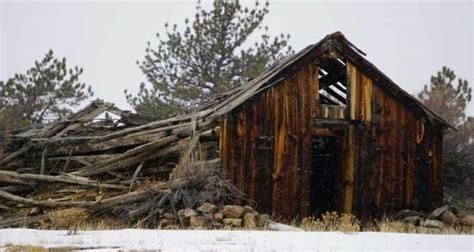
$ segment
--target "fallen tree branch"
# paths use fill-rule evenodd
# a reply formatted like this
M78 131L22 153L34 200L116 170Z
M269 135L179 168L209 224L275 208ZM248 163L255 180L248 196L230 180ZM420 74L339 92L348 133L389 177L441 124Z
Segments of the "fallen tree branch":
M139 164L139 165L134 172L130 182L129 191L131 191L136 178L138 175L144 164L143 162Z
M0 176L7 179L2 181L8 181L8 178L26 179L27 180L29 179L33 180L53 182L58 182L74 184L85 185L95 187L109 188L116 189L126 189L126 187L122 185L116 185L105 183L98 181L92 180L85 178L80 179L72 177L67 175L62 175L56 176L37 174L23 173L23 174L10 171L0 171Z
M176 136L170 136L170 138L165 141L148 146L148 150L141 150L141 152L131 150L116 158L109 159L97 162L78 171L72 173L70 174L81 176L90 176L117 169L142 162L159 157L176 152L180 150L185 147L185 143L179 143L160 149L156 147L165 145L169 141L176 140Z
M95 205L98 202L71 201L65 202L55 202L44 200L35 200L19 196L3 191L0 190L0 198L4 198L4 199L23 204L50 207L88 207Z
M0 190L0 197L15 202L22 204L49 207L77 207L90 208L96 210L103 210L114 206L132 203L138 201L142 201L162 193L168 193L172 190L188 186L193 186L200 182L203 182L203 175L205 178L205 174L201 174L198 176L194 176L189 178L185 178L159 183L149 187L144 190L137 190L127 193L98 201L71 201L57 202L45 200L34 200L16 195Z
M23 154L32 148L32 145L29 143L28 143L23 146L23 147L16 151L12 153L0 161L0 169L4 168L2 167L7 164L13 160L17 157Z

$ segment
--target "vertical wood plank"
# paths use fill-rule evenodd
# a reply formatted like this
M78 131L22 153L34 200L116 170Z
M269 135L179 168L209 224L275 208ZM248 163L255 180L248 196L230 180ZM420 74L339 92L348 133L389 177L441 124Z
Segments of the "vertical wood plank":
M345 183L344 198L344 213L352 213L354 186L354 178L355 144L355 136L354 125L348 126L347 142L347 146L345 158L344 185Z
M306 87L300 87L304 90L301 90L303 99L304 112L302 116L303 118L303 125L302 132L303 138L302 151L301 156L302 154L302 170L301 174L302 180L301 184L302 190L301 195L302 199L301 204L301 216L305 217L309 215L310 205L310 194L311 172L311 164L312 159L311 155L312 145L311 141L312 135L312 116L318 108L312 105L315 99L319 105L319 89L318 70L315 66L310 72L311 74L309 78L314 81L316 88L309 92L306 91Z
M372 121L372 80L364 75L363 78L363 101L362 108L363 106L362 112L363 110L362 120L368 123Z
M348 74L347 79L349 80L348 83L348 89L349 93L347 94L348 96L349 118L354 121L356 119L357 95L358 86L357 79L358 77L357 70L354 65L352 65L349 61L347 64Z
M249 137L249 141L250 147L248 151L249 157L248 167L247 167L246 171L249 175L249 196L253 201L257 201L258 194L257 191L258 185L258 181L256 180L258 171L257 162L258 157L257 148L257 142L258 118L259 106L256 102L252 104L251 116L249 118L251 123L249 123L249 128L250 132Z

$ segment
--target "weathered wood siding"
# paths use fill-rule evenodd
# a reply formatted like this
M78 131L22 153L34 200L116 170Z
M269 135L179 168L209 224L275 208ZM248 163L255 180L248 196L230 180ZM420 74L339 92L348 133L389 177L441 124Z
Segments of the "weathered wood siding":
M344 120L346 118L345 115L345 108L341 106L333 105L317 105L317 114L315 114L315 118L326 119Z
M369 155L370 147L365 141L366 133L368 129L367 125L372 124L373 114L373 104L372 100L373 94L373 85L372 80L362 73L350 62L347 62L347 68L348 103L346 112L351 123L348 127L348 134L346 134L346 149L344 149L345 155L344 154L345 161L343 169L344 175L344 204L343 208L345 213L350 213L354 211L354 207L355 197L359 195L361 189L366 189L356 182L356 175L357 169L368 164L360 164L367 161L361 158L361 155L365 157Z
M316 69L311 63L286 78L283 82L272 87L247 102L225 118L222 123L221 146L221 157L223 168L227 175L241 191L248 195L251 200L256 201L259 210L282 216L306 216L309 205L309 192L311 160L311 123L312 103L314 94L310 86L317 85Z
M220 148L221 163L226 174L237 187L256 203L258 210L289 218L307 216L310 206L311 139L313 135L334 135L337 131L343 143L337 147L341 152L340 194L335 197L342 211L355 213L365 219L390 211L414 207L428 207L441 201L442 193L442 174L441 163L442 129L434 127L422 117L421 113L387 91L380 80L375 81L357 69L351 62L347 62L347 84L348 96L347 107L319 105L318 96L317 66L308 64L287 77L281 82L256 95L224 117L221 123ZM324 124L323 120L336 119L337 125Z
M350 77L350 118L355 121L354 145L356 154L354 172L350 164L346 168L346 187L351 187L350 179L354 177L354 194L346 191L347 195L345 205L350 204L350 195L354 195L355 212L363 218L373 217L390 211L423 206L428 207L439 202L442 194L441 152L442 142L442 130L430 125L415 111L385 90L382 82L373 82L349 63L348 70Z

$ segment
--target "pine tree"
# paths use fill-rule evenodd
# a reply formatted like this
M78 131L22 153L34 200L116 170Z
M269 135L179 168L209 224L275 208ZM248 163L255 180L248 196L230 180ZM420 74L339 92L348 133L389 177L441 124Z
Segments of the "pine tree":
M443 155L444 174L446 187L451 191L469 197L474 200L474 118L470 117L466 117L466 106L471 101L471 97L472 90L466 80L458 79L456 84L456 75L452 70L444 66L436 75L431 77L431 82L429 86L425 85L423 90L419 93L418 98L427 106L439 114L451 124L457 128L457 131L447 131L444 138Z
M283 56L293 52L288 43L289 35L282 34L272 39L268 34L268 27L262 27L263 18L268 14L269 2L265 3L262 8L258 2L250 9L241 5L239 1L233 0L229 1L215 0L211 10L204 10L198 1L193 22L186 18L184 30L179 30L176 24L170 26L165 23L166 33L164 39L157 33L158 45L153 47L149 41L144 60L137 62L148 83L141 83L139 93L135 96L125 90L127 100L138 113L161 118L168 116L174 112L197 105L209 96L221 93L259 74L274 61ZM249 44L251 35L255 34L258 30L264 32L253 46Z
M79 81L79 76L83 73L83 69L76 66L68 70L65 58L59 59L55 58L52 50L49 51L41 61L35 61L34 66L27 70L25 74L16 74L5 82L0 82L0 117L14 117L14 122L10 120L9 124L13 126L44 123L46 119L51 120L61 118L71 112L71 108L78 105L83 101L93 95L90 87Z
M441 71L438 71L436 76L432 76L430 85L425 85L423 90L418 94L418 98L427 106L444 117L444 119L452 125L457 126L463 123L466 117L465 112L467 103L472 99L471 94L472 90L466 80L460 79L457 80L457 86L455 86L456 75L453 70L452 70L443 65Z

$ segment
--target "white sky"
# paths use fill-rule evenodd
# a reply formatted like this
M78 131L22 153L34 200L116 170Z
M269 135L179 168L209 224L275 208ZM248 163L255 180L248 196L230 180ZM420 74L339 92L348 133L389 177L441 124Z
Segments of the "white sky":
M164 32L164 22L183 24L186 17L193 17L196 1L118 2L77 2L73 3L45 2L9 2L0 0L0 80L5 80L18 72L24 72L37 60L41 59L49 48L53 49L57 57L66 57L69 66L77 65L84 68L83 81L92 86L96 96L115 103L122 108L129 108L122 90L127 89L135 93L144 78L135 62L145 56L146 41L156 42L155 32ZM297 50L317 41L327 34L340 30L356 45L368 54L368 59L411 94L417 93L444 64L454 70L459 77L466 79L474 87L473 58L473 19L474 7L472 2L359 2L287 1L271 1L269 14L264 21L272 34L287 33L291 34L290 44ZM468 113L474 116L474 102L470 103Z

